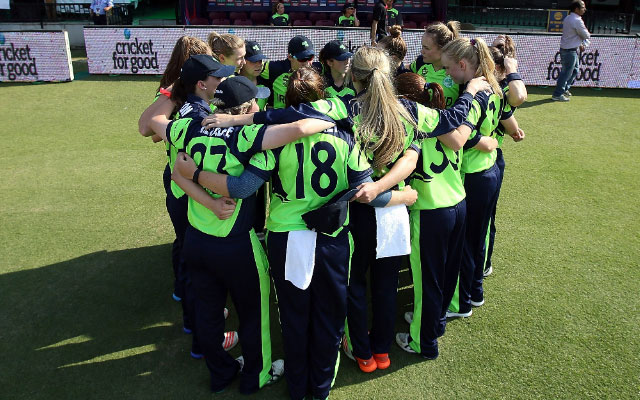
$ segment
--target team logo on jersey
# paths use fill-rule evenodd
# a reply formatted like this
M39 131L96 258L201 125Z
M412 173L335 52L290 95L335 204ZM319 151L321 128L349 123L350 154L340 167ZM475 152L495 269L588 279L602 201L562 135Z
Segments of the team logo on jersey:
M183 117L189 113L193 110L193 108L190 103L185 103L179 111L179 116L182 117Z
M124 38L128 40L129 38L130 40L131 33L129 29L127 28L125 28L123 34L124 34Z
M451 88L454 84L454 83L451 77L447 75L444 79L443 81L443 85L448 88Z
M210 137L222 137L229 138L234 129L233 127L225 128L214 128L209 130L204 127L201 127L200 132L203 135Z

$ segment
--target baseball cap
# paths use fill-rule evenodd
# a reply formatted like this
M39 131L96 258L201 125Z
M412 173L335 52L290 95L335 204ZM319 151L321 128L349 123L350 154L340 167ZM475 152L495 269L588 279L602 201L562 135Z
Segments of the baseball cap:
M288 53L292 56L297 59L305 59L315 55L313 44L307 37L300 35L291 39L288 44Z
M343 61L353 56L353 53L349 52L345 45L338 40L332 40L327 43L324 47L324 51L326 55L327 59L334 59L338 61Z
M187 59L183 65L180 74L180 79L185 83L190 84L195 83L201 80L205 80L208 76L221 77L227 77L231 75L235 72L235 66L228 66L222 64L209 55L201 54L199 55L194 55Z
M252 62L256 62L268 58L264 55L260 46L257 42L253 41L246 41L246 51L245 60Z
M214 97L224 102L224 108L234 107L242 104L255 98L261 99L268 98L270 94L270 90L265 87L258 87L246 77L242 76L234 76L225 80L218 85Z

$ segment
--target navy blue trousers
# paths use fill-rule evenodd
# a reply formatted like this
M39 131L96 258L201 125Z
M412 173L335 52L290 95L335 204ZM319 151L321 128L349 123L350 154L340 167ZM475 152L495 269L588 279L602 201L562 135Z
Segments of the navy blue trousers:
M376 217L374 208L368 205L353 202L350 206L350 227L354 243L354 249L352 258L348 290L347 323L347 332L352 351L356 357L367 360L372 357L372 353L379 354L388 353L394 338L394 329L396 313L396 303L399 271L402 260L402 256L376 259L377 236ZM372 318L371 330L368 324L367 280L366 275L369 270L371 290Z
M497 155L496 164L499 170L498 192L496 196L496 200L491 217L489 239L487 250L486 260L484 269L487 270L491 267L491 258L493 251L496 231L495 222L497 206L500 191L503 180L505 167L505 163L502 150L499 147L497 150Z
M490 218L497 199L499 176L499 170L496 164L486 170L475 173L465 174L464 179L464 185L466 193L467 220L463 257L460 275L459 291L460 313L471 311L471 300L482 301L484 297L482 284L485 256L485 246L487 230Z
M192 344L192 350L195 354L201 352L198 342L195 326L194 307L194 298L191 288L191 281L188 270L188 265L184 262L183 251L186 230L189 225L187 214L188 206L188 197L186 194L179 198L175 197L170 187L171 179L171 172L168 163L163 174L163 179L166 195L166 207L172 223L176 237L173 243L172 250L172 259L174 274L174 294L182 299L181 304L183 311L183 321L184 327L192 331L193 335Z
M253 393L265 384L270 376L271 362L271 351L268 308L269 288L267 265L264 253L256 237L253 243L249 233L227 237L215 237L204 233L190 226L187 230L184 247L185 260L189 265L195 299L196 328L200 343L211 378L211 389L215 392L221 391L231 383L239 369L239 365L232 356L223 349L225 321L223 311L229 293L238 313L239 323L238 333L245 364L241 374L240 391L244 393ZM264 262L259 262L257 252L261 252Z
M312 280L307 290L299 289L290 282L285 280L285 266L288 232L269 232L267 239L269 262L277 296L285 357L285 375L291 399L298 400L310 394L315 398L323 399L328 397L331 385L337 371L338 352L344 329L347 307L347 288L350 251L350 240L348 230L344 228L336 237L318 234L316 243L315 264Z
M438 345L437 338L444 334L446 321L445 314L455 291L460 271L465 235L466 201L463 200L455 206L429 210L411 210L412 248L410 261L414 285L414 308L413 321L410 327L409 345L417 352L428 358L435 358L438 354Z

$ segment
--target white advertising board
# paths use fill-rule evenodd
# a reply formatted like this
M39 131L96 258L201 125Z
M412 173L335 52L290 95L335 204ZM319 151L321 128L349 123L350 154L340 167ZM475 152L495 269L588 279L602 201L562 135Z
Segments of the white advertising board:
M119 27L85 27L84 32L90 74L162 74L165 68L176 40L183 35L194 36L205 40L210 32L233 33L247 40L254 40L262 45L264 53L272 60L286 58L288 40L295 35L305 35L313 42L318 53L324 43L336 39L342 40L352 51L369 42L369 31L365 29L305 28L290 29L238 27L162 27L154 28ZM637 88L640 84L640 40L634 37L612 36L594 36L589 47L580 56L580 71L575 86L619 88ZM527 85L554 85L561 67L559 52L560 35L551 34L537 34L533 35L513 34L513 38L517 46L517 55L520 73ZM419 55L422 30L408 30L402 33L409 50L405 61L409 63ZM490 44L499 33L474 32L462 34L467 37L482 37Z
M73 70L71 60L68 35L66 31L18 31L16 32L0 32L0 82L9 82L18 81L22 82L37 81L70 81L74 79Z

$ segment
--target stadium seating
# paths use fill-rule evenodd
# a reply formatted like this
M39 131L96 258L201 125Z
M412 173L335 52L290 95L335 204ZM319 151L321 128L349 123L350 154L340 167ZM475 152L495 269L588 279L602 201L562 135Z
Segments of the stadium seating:
M211 21L211 25L230 25L230 20L225 18L221 18L219 19L215 19Z
M234 21L238 19L247 19L247 14L244 12L230 12L229 17L229 19L234 20Z
M223 12L217 11L215 12L210 12L209 15L209 19L212 20L219 19L223 19L227 18L227 16L226 12Z
M335 22L329 19L324 19L326 20L319 20L315 21L315 25L318 26L335 26Z
M403 28L408 29L416 29L417 27L417 26L416 22L412 21L404 21L403 24Z
M310 12L309 15L308 19L314 23L320 20L327 20L328 18L326 13L322 12Z
M253 24L252 20L248 19L237 19L233 21L233 25L240 25L249 26L253 25Z
M250 14L250 18L253 22L254 25L269 25L269 17L268 13L264 12L251 12Z
M307 18L307 16L305 12L292 12L290 13L289 14L290 20L294 21L297 20L306 20Z
M199 17L191 17L190 20L190 24L193 25L209 25L209 21L207 18Z
M296 20L293 22L293 26L313 26L313 25L312 21L304 19L298 19L300 20Z

